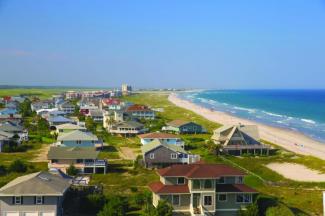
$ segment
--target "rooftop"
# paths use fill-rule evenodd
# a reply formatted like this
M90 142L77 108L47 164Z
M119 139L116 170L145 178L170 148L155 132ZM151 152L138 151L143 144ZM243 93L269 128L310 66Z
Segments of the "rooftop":
M96 148L86 147L51 147L48 153L48 158L49 160L54 159L97 159L99 152L94 149Z
M219 178L223 176L242 176L247 175L242 171L240 170L226 165L220 164L183 164L181 165L172 165L172 166L161 169L158 170L158 174L161 176L168 177L168 176L173 177L182 176L180 177L195 178Z
M157 194L162 194L179 193L177 194L184 193L190 193L188 186L189 185L165 185L160 182L154 182L148 185L151 190L152 191Z
M162 146L171 150L175 152L177 152L187 154L187 152L181 147L177 145L171 144L167 144L164 142L158 139L155 139L149 143L142 146L141 147L142 152L145 153L146 153L161 146Z
M59 141L68 141L73 140L90 141L98 141L98 140L97 136L96 136L90 132L84 132L79 130L75 130L67 133L61 134L60 134L57 139Z
M138 135L138 137L143 139L144 138L153 139L157 138L158 139L165 139L180 138L177 135L168 133L155 132L153 133L149 133Z
M56 196L62 196L66 190L70 185L69 181L57 175L54 175L47 172L38 172L19 177L10 182L1 188L0 189L0 196L22 196L20 195L29 196L41 195Z

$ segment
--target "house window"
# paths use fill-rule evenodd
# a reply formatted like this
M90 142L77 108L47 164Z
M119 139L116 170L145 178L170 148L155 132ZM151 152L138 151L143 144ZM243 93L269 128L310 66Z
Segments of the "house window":
M208 179L209 180L205 180L204 183L204 188L207 189L211 189L212 187L212 180Z
M193 189L200 189L201 187L200 180L193 180Z
M220 184L225 184L225 177L220 177L219 181L217 182Z
M207 206L211 206L212 204L212 196L204 196L204 205Z
M236 184L243 184L243 177L242 176L238 176L237 178L236 176Z
M56 159L52 159L51 162L54 163L58 163L58 160Z
M77 144L81 144L81 140L77 140L76 142Z
M176 153L172 153L171 155L171 159L177 159L177 154Z
M79 163L83 163L83 159L78 159L77 158L76 163L81 164Z
M252 202L252 198L251 194L237 194L236 197L236 202L239 203L250 203Z
M181 185L184 184L185 184L185 178L181 177L180 176L177 180L177 184Z
M43 204L43 197L41 196L36 196L35 201L35 203L39 205L42 204Z
M180 196L178 195L172 195L172 204L175 205L180 205Z
M154 159L155 158L155 154L154 153L150 153L149 156L150 159Z
M14 197L14 203L15 205L19 205L22 204L22 197L18 196Z
M226 202L227 200L227 194L218 194L218 201L221 202Z

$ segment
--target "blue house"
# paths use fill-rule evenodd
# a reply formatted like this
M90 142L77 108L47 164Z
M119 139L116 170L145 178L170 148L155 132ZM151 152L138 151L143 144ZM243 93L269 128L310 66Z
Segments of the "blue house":
M17 110L12 108L5 108L0 110L0 115L12 115L17 114Z
M90 132L86 132L78 130L75 130L67 133L63 133L58 136L56 145L58 146L69 147L89 147L102 148L103 144L102 141L97 138L97 136L96 136Z

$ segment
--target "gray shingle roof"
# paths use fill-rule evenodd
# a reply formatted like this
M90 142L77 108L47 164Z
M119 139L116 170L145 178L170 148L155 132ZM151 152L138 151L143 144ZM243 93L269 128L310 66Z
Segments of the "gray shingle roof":
M98 141L98 140L97 136L96 136L90 132L84 132L77 130L69 132L68 133L60 134L57 139L59 141L72 141L76 140L87 141Z
M51 147L48 153L48 158L49 160L54 159L97 159L99 152L94 149L96 148L86 147Z
M0 196L35 196L39 195L56 196L62 196L63 194L70 185L69 181L57 175L51 174L47 172L38 172L19 177L10 182L1 188L0 189Z
M167 144L164 142L158 139L154 139L153 141L149 143L142 146L141 149L143 154L144 154L154 149L160 147L158 146L163 146L175 152L178 152L186 154L188 153L181 147L173 144Z

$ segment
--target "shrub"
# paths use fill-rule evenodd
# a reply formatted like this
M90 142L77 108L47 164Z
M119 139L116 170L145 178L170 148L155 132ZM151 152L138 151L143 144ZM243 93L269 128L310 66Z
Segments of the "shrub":
M71 176L74 176L78 174L78 170L76 168L72 163L68 168L67 170L67 174Z
M240 210L239 213L240 216L259 216L259 214L258 205L255 203L251 204L246 207L246 210Z
M4 165L0 165L0 175L5 175L7 172L7 170L5 166Z
M293 212L287 207L283 205L277 205L279 206L269 207L266 212L266 216L294 216Z
M107 199L107 202L102 210L96 215L99 216L124 216L126 215L127 205L127 201L121 197L117 196L115 196Z
M157 215L162 216L172 216L173 207L166 201L164 200L160 200L156 209L157 213Z
M12 173L13 172L23 173L27 171L27 166L23 161L19 160L16 160L14 161L10 164L9 169Z

